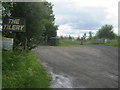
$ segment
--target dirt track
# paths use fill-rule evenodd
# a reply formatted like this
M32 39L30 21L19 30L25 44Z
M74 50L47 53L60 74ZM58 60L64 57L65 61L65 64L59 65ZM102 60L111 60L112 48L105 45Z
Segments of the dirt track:
M113 88L118 87L118 49L117 47L103 46L88 46L70 47L58 47L42 46L33 50L38 58L39 58L44 66L48 72L52 76L53 80L51 83L51 87L54 88L71 87L76 88L74 87L87 88Z

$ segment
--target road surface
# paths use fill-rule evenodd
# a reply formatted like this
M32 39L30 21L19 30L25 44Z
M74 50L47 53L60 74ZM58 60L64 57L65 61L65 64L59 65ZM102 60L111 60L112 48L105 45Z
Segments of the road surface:
M52 77L51 88L114 88L118 87L118 49L117 47L103 46L98 46L94 45L92 46L88 46L70 47L62 47L44 46L40 46L33 50L38 58L40 60L47 71Z

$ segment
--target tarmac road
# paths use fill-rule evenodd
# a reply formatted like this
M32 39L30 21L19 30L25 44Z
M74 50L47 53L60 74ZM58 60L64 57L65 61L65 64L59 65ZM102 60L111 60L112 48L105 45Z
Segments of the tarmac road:
M51 88L91 88L117 88L118 86L118 48L116 47L106 46L102 46L90 45L92 46L88 46L70 47L62 47L44 46L40 46L33 50L38 58L42 63L45 68L46 68L47 72L51 75L53 79L51 83Z

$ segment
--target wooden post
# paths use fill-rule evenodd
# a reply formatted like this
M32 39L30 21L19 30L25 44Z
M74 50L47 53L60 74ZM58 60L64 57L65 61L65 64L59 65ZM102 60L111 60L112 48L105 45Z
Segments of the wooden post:
M81 37L81 45L83 45L83 37Z
M23 37L23 49L26 50L27 48L27 37Z
M17 45L15 45L16 39L16 33L14 33L13 36L13 50L15 50L15 46Z
M25 51L27 48L27 37L25 37Z

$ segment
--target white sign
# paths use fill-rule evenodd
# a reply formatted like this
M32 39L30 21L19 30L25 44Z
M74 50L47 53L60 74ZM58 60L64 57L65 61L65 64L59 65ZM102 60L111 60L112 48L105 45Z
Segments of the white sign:
M3 49L8 50L13 50L13 38L2 38L2 40L1 39L0 42L2 41L2 44Z

